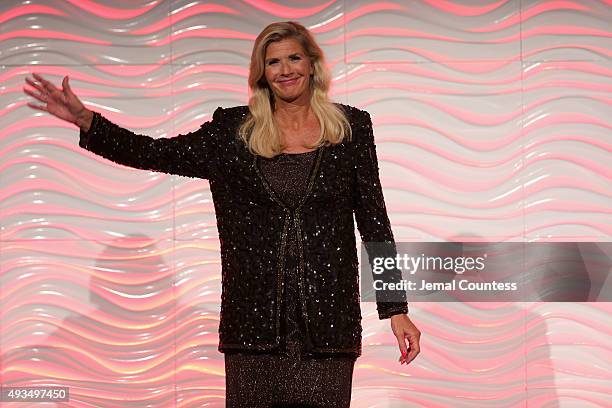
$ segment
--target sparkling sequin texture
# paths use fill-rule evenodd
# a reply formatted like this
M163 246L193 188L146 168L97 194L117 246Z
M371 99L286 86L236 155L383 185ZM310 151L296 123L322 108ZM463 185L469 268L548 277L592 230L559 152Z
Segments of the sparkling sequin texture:
M363 242L389 242L384 250L374 250L367 246L369 259L379 256L395 256L395 247L379 179L379 172L371 120L367 112L345 105L340 105L347 115L353 131L353 140L322 147L315 152L305 192L294 209L284 205L267 182L260 168L262 157L252 155L238 136L237 129L248 113L248 107L218 108L213 115L213 120L205 123L196 131L171 138L154 138L135 134L114 124L96 112L89 132L81 132L79 145L114 162L132 167L209 180L216 214L221 247L222 275L221 311L219 329L219 350L268 351L278 350L281 344L281 314L283 275L287 259L289 233L296 237L299 307L304 325L305 353L310 355L348 353L358 357L361 353L361 320L357 250L355 236L353 213ZM408 310L406 302L390 302L377 298L377 309L380 320Z
M310 407L323 408L346 408L350 407L352 379L355 357L344 357L302 358L298 348L289 347L287 355L278 355L250 353L225 353L226 388L226 408Z

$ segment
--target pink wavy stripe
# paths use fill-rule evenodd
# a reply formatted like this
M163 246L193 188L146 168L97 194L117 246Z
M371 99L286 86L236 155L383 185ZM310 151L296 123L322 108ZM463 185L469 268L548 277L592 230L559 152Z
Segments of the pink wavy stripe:
M523 90L528 92L529 91L549 88L553 87L577 90L581 89L599 93L612 91L612 85L608 86L594 82L592 83L588 83L584 81L556 80L546 82L542 82L535 86L524 86ZM612 98L598 96L596 95L589 95L589 98L606 104L611 104ZM548 99L543 99L540 101L546 102L556 99L552 97Z
M609 144L599 138L595 138L581 135L554 135L546 137L542 136L535 140L530 140L523 146L523 150L517 149L510 152L508 156L496 159L490 159L479 157L469 158L465 155L451 150L446 150L442 148L435 142L431 140L426 140L419 136L402 134L398 136L376 136L377 143L390 143L403 144L408 148L417 148L427 152L432 153L450 163L455 163L462 166L469 167L486 169L493 168L505 165L509 165L513 162L521 160L525 153L529 153L535 150L544 148L546 144L562 141L566 141L582 143L586 146L592 148L594 147L612 153L612 143Z
M527 338L525 343L527 352L540 347L548 345L552 334L546 337L541 337L538 332L540 331L542 326L547 324L547 320L552 321L556 319L575 322L580 324L581 330L568 333L564 332L560 334L560 339L555 339L555 344L564 345L572 345L589 346L601 348L603 352L612 353L612 347L608 344L601 344L589 334L595 332L599 333L603 336L612 336L608 327L604 327L601 322L592 320L592 316L582 316L572 315L568 313L562 314L552 313L552 316L547 316L543 319L539 320L534 320L524 326L528 337L530 331L535 331L536 335L535 339L531 340Z
M43 30L26 29L22 30L17 30L8 32L0 35L0 42L16 38L31 38L54 39L58 39L91 44L109 46L113 44L110 42L93 38L49 30Z
M582 227L579 234L560 237L561 241L566 241L569 239L578 239L596 241L602 240L602 235L607 236L612 235L612 227L605 226L594 222L586 222L579 220L567 219L562 222L555 222L543 223L537 226L526 228L522 225L522 220L517 220L516 225L511 228L506 228L503 233L487 234L485 236L487 240L493 240L497 242L503 242L526 238L533 239L539 236L541 240L548 241L552 239L549 235L541 236L545 231L559 227ZM412 223L398 222L393 225L397 228L408 228L420 232L420 236L429 237L436 237L442 239L452 236L458 241L470 240L471 236L457 236L455 228L451 225L447 227L441 227L438 225L448 224L447 220L453 220L449 217L441 216L440 220L445 221L432 226L432 222L426 223ZM588 234L584 231L593 231Z
M156 22L148 26L142 26L130 32L134 35L142 35L154 33L178 23L188 18L202 14L213 14L215 13L231 15L239 15L239 12L231 8L222 5L214 4L199 4L191 3L188 7L184 7L177 10L172 10L169 19L164 19ZM199 16L202 18L213 18L216 16Z
M135 322L126 328L121 326L129 325L129 322L123 323L118 318L115 324L107 326L87 318L82 314L78 313L59 321L38 316L21 319L12 319L10 324L6 324L5 332L12 334L4 339L2 348L5 353L10 353L25 347L31 348L41 344L49 346L51 342L66 343L73 339L72 343L92 354L105 348L109 350L101 355L101 359L107 354L115 354L120 353L123 347L147 349L175 343L175 332L178 328L171 319L179 319L186 328L196 328L203 324L196 319L185 319L175 315L163 315L168 320L166 324L150 329L144 329L146 321ZM181 352L204 342L205 338L199 337L196 342L184 344L180 340L177 344L176 350ZM54 328L52 334L44 335L40 332L44 328ZM51 303L38 303L42 306L53 307ZM215 330L212 326L216 326L218 322L214 322L207 330ZM25 292L26 294L37 297L36 293ZM214 345L214 338L209 341L209 345ZM197 334L192 332L191 337Z
M47 168L54 168L61 174L65 174L66 178L77 179L89 179L84 184L90 184L90 192L94 190L94 196L99 197L100 194L112 195L116 198L126 195L143 194L150 188L154 188L164 182L164 176L153 178L138 185L139 189L135 190L133 183L115 184L107 178L99 178L98 185L94 184L89 173L81 173L79 169L68 171L71 167L62 167L61 163L55 165L44 160L29 159L13 160L12 165L37 163ZM13 196L18 196L27 192L48 191L64 194L65 196L76 197L86 202L92 200L92 196L84 193L81 188L66 187L64 183L46 179L21 181L10 186L6 193L2 193L1 197L6 200ZM110 210L113 209L123 211L155 211L171 203L171 198L163 196L154 201L140 203L131 203L129 210L119 207L104 206L101 199L94 203ZM56 214L88 216L94 215L86 211L77 212L73 209L68 212L68 207L63 211L58 211L58 207L49 206L50 214ZM19 213L16 207L3 213L8 216ZM124 217L112 217L108 220L124 220ZM166 219L163 217L154 219L159 220ZM105 188L98 188L103 184ZM112 186L117 187L114 191Z
M606 235L612 235L612 225L607 225L600 223L591 222L587 222L577 219L573 219L569 218L562 221L564 222L553 222L543 223L539 225L532 228L526 228L524 232L525 236L537 235L537 232L556 227L569 225L585 227L594 231L598 231Z
M109 292L96 286L88 290L103 298L109 304L114 305L126 312L141 312L145 313L152 309L167 307L173 304L172 289L161 292L148 294L147 297L130 298ZM7 309L5 313L10 313L11 309L16 309L28 306L32 300L22 298L21 300L17 299L11 300L10 305L5 305ZM48 295L40 293L32 293L30 290L30 295L35 295L38 303L43 303L52 302L53 298L58 297L55 295ZM63 307L72 310L79 310L79 303L73 303L73 299L64 298L62 302L55 305L60 306L63 302Z
M77 136L76 130L73 125L51 116L46 116L38 117L35 123L30 120L17 122L10 125L0 131L0 140L14 133L34 128L47 127L57 127L70 129L69 132L73 133ZM137 132L143 129L165 126L171 129L171 124L167 123L173 119L168 116L159 115L161 116L147 117L128 116L129 124L123 124L122 126L130 128ZM119 124L125 120L125 115L99 108L94 109L99 112L112 121Z
M95 240L76 240L68 241L52 239L45 242L45 245L41 245L39 240L30 240L3 242L3 255L8 254L12 251L17 252L21 251L25 253L35 253L39 256L67 257L82 260L88 260L95 259L101 261L133 260L142 259L147 259L147 257L159 257L167 254L173 249L164 247L154 252L150 252L146 255L139 254L135 255L115 255L96 252L92 247ZM159 245L165 241L156 237L154 239L148 238L139 242L145 241L148 245ZM141 249L142 245L132 247L124 244L122 248L134 250ZM116 246L116 240L108 239L100 241L101 244L110 243ZM110 276L114 276L112 271L110 274L101 275L107 280L112 281ZM122 237L121 242L128 238Z
M164 46L186 38L207 38L230 39L238 39L242 40L253 41L256 39L256 35L232 30L208 28L200 28L194 29L184 30L167 37L151 40L146 44L153 46Z
M540 161L557 160L567 163L571 163L590 171L603 178L612 179L612 168L609 164L603 164L577 156L570 156L569 154L565 154L549 152L533 152L525 156L524 163L525 169Z
M517 74L513 76L509 75L488 80L480 78L472 80L458 74L467 74L471 75L478 74L493 73L513 63L509 61L480 61L476 63L471 63L452 61L444 61L439 63L455 71L455 76L452 72L447 74L436 72L421 64L398 64L390 67L381 63L360 65L354 70L350 71L346 77L348 82L358 81L360 76L370 73L380 72L380 68L385 68L385 72L394 73L407 73L418 77L431 78L452 83L459 82L465 84L494 85L517 84L508 91L497 89L490 91L495 95L502 93L520 92L521 77ZM569 71L588 74L601 75L603 81L612 75L612 68L590 61L554 61L554 63L546 62L535 64L523 70L523 81L539 74L546 73L552 69L559 71ZM575 82L575 87L592 90L603 89L608 91L610 86L605 83L593 84L585 81ZM464 94L447 88L433 88L420 87L414 83L415 89L430 93L432 90L443 89L445 94ZM438 61L443 59L441 54L428 54L428 58L434 61ZM403 84L394 82L385 82L389 88ZM539 89L536 86L525 85L525 90ZM351 54L352 59L364 52ZM559 81L551 83L564 85L566 82Z
M162 279L170 280L174 279L174 272L169 268L157 268L154 275L149 270L152 266L147 262L148 258L159 256L158 254L139 257L135 259L124 256L118 259L129 263L131 269L129 273L103 273L94 269L88 272L87 276L74 276L84 272L73 265L51 259L39 260L29 260L28 266L46 270L43 275L29 274L23 273L14 284L3 289L2 297L5 299L13 295L18 297L20 291L24 286L49 280L62 280L71 281L85 287L90 280L98 282L99 284L133 286L150 284ZM3 268L6 272L20 268L25 260L21 258L6 258L3 262ZM192 285L202 284L207 281L193 279ZM148 270L138 274L134 269ZM186 286L184 290L191 290L193 286ZM137 266L136 260L141 260L141 265ZM1 310L0 314L4 315L7 310ZM6 254L12 256L12 250Z
M416 164L406 164L404 156L395 156L396 158L387 160L394 163L399 167L409 170L434 183L438 186L443 186L454 192L466 192L471 193L491 190L505 183L509 183L512 188L517 189L520 187L519 183L519 169L514 170L501 173L495 178L491 177L486 179L466 181L464 174L449 175L446 169L435 170L431 168L430 163ZM584 179L565 176L550 177L546 182L539 180L538 185L539 189L558 187L573 187L580 186L580 190L593 191L606 196L609 194L609 190L599 186L587 183ZM529 166L533 166L539 161L548 160L545 158L538 158L540 159L530 161L524 166L522 171L529 172ZM512 202L501 201L506 205ZM478 204L474 203L475 208L479 208ZM415 186L417 193L420 189ZM433 197L431 193L426 196ZM597 173L595 172L594 177L597 177ZM582 162L577 164L584 165ZM598 165L593 167L602 167Z
M458 16L467 17L478 16L489 13L499 8L509 2L511 0L501 0L490 4L477 6L473 5L465 5L457 4L451 1L445 0L424 0L429 6L438 9L438 10Z
M503 60L495 61L478 61L484 63L496 63L499 68L515 63L523 59L537 55L540 53L553 50L569 48L584 49L605 57L612 57L612 50L607 48L581 44L566 43L562 46L548 46L537 48L529 52L522 51L522 55L509 56ZM448 61L448 56L431 52L426 49L396 45L394 49L400 50L424 57L428 60L434 62L443 66L447 66L459 71L472 72L479 70L479 64L474 64L472 57L457 61ZM391 66L396 69L405 65L419 65L417 64L399 64L396 59L390 60L386 60L379 58L368 60L359 57L371 53L372 49L363 49L350 52L347 49L346 58L343 57L334 61L334 65L342 60L351 61L359 60L361 64L366 61L370 64L384 65Z
M72 81L77 80L89 83L103 85L113 88L117 86L117 83L110 80L106 80L95 75L91 75L83 73L72 67L58 66L37 65L36 67L16 67L4 71L0 71L0 82L7 82L12 79L19 78L21 83L21 77L35 73L48 77L51 76L55 76L62 78L66 75L68 75ZM131 81L121 85L125 88L130 88L134 81ZM153 67L160 68L153 64Z
M173 366L173 352L174 348L171 336L162 344L143 344L140 351L137 347L131 350L125 346L118 347L102 343L96 345L84 341L80 338L74 338L56 339L51 335L40 348L55 348L53 355L56 359L60 357L69 365L65 368L70 368L78 373L82 368L82 364L87 364L88 371L94 373L100 378L111 376L123 375L138 376L143 381L157 381L163 378L162 370ZM148 350L147 361L137 361L138 356L133 354ZM117 362L115 357L120 357L123 361ZM6 353L10 355L13 350L7 349ZM113 348L117 349L115 353L110 352ZM79 364L70 363L78 360ZM7 363L13 363L9 359Z
M5 200L12 196L17 196L28 191L42 191L46 190L60 192L66 196L79 197L86 202L91 198L83 190L95 191L95 195L113 195L117 197L123 195L136 195L143 194L148 190L156 187L163 183L166 176L164 175L154 177L149 180L140 180L136 187L133 182L120 183L120 180L111 180L89 172L85 173L80 169L74 168L61 163L56 163L45 159L27 158L22 158L7 162L0 167L0 171L5 171L11 167L20 164L38 163L42 166L56 170L58 174L64 174L67 178L77 182L78 189L67 186L63 183L56 184L51 180L35 179L20 181L12 185L10 191L0 191L0 199ZM168 200L154 203L130 204L130 209L137 211L153 210L169 203ZM83 150L79 148L73 148L74 153L83 155ZM103 205L99 199L96 204ZM22 145L27 146L28 142ZM58 142L53 144L60 145Z
M432 108L432 110L438 110L460 121L471 125L483 127L488 126L497 126L514 121L521 117L522 111L520 107L517 107L515 111L510 110L506 113L496 113L488 114L485 112L474 112L473 110L463 109L457 106L456 101L449 104L438 102L434 99L422 98L412 94L411 99L414 101L419 102Z
M64 231L69 235L76 238L64 239L56 239L57 241L68 242L82 240L97 240L102 241L113 235L105 231L100 231L90 225L79 226L78 224L52 224L47 222L38 226L47 228L52 227L57 230ZM30 239L20 239L20 233L28 231L38 222L18 222L14 225L8 226L2 235L2 239L6 241L27 241ZM52 205L45 203L43 211L43 206L24 206L20 207L20 214L26 213L41 214L66 215L66 206ZM142 224L150 224L154 222L163 224L169 224L172 214L169 210L166 214L162 214L159 218L151 219L143 215L142 220L136 220ZM174 233L172 230L155 235L161 240L174 239ZM126 217L121 218L110 217L106 214L104 219L126 223L135 221L132 218ZM99 212L89 214L87 213L80 214L87 219L95 219L100 218Z
M606 38L612 37L612 32L588 27L553 25L534 28L507 36L494 39L479 39L478 44L498 44L522 41L527 38L545 35L553 35L594 36ZM388 37L422 38L430 40L445 41L451 43L458 43L465 42L465 39L460 37L453 37L400 28L380 28L376 27L349 31L344 35L329 40L325 43L332 45L343 43L347 40L355 40L365 36Z
M608 77L612 75L612 69L600 64L588 61L556 61L552 62L543 62L539 64L535 64L524 71L524 78L528 78L540 73L544 73L553 68L559 71L564 71L562 70L600 75L604 77ZM597 84L604 87L603 89L609 90L608 85ZM582 82L586 85L589 83Z
M527 9L522 9L520 13L511 15L510 17L493 23L488 25L476 26L467 30L468 32L487 33L493 32L505 29L512 26L521 24L522 21L526 21L538 15L551 11L567 10L576 11L591 11L592 9L582 4L566 1L558 1L556 2L544 2Z
M72 86L73 91L81 98L116 98L122 96L119 92L109 92L98 90L94 90ZM1 117L16 109L25 107L29 100L25 100L13 104L4 110L0 111L0 117ZM22 86L17 86L13 88L6 88L4 92L0 91L0 96L4 93L8 94L13 93L17 94L21 93L23 89L34 89L27 85Z
M543 308L546 309L551 306L548 302L524 302L524 307L525 313L532 314L542 320L550 319L565 320L576 322L580 322L580 324L598 331L607 336L612 336L612 326L601 324L601 320L597 318L597 314L583 314L578 310L563 308L551 310L542 315L539 310ZM603 302L599 303L586 303L585 306L607 316L611 312L612 302ZM527 327L531 326L528 323Z
M604 118L601 118L591 115L579 113L570 113L565 112L552 116L548 116L535 118L530 121L525 123L525 128L534 130L545 129L551 125L557 125L570 123L577 124L584 124L596 126L606 129L612 129L612 124ZM533 109L535 107L541 105L537 101L525 108L526 112Z
M241 85L236 85L220 83L200 83L196 85L194 84L188 86L188 87L173 91L175 95L179 95L183 93L192 92L196 90L203 91L210 91L212 90L221 91L227 94L228 97L233 94L240 95L246 95L247 90L245 86ZM186 110L185 107L182 106L174 111L176 113L182 112ZM201 106L201 101L197 101L188 105L195 106Z
M267 0L244 0L244 2L254 8L276 17L282 18L297 19L309 17L324 10L336 2L335 0L331 0L318 6L310 7L303 7L301 8L285 6L278 2L274 2Z
M174 373L172 360L166 358L158 363L153 363L143 374L141 369L132 369L129 362L125 362L113 364L107 359L103 360L97 357L100 351L96 354L88 354L69 346L66 346L51 355L52 362L38 361L30 361L28 360L37 357L35 353L23 355L21 360L15 361L6 360L3 368L5 384L20 381L20 375L25 381L29 378L48 378L56 380L85 382L90 381L101 382L96 389L95 397L104 398L111 398L103 390L108 387L114 393L120 394L129 392L133 397L129 399L142 399L152 398L151 390L160 387L168 388L168 392L175 393L172 384ZM166 350L158 350L158 353L172 357L171 349ZM133 385L147 385L146 389L141 390ZM118 381L128 383L122 387L118 387ZM122 397L124 403L130 400Z
M386 115L378 114L373 120L374 128L379 127L396 125L409 126L426 129L447 139L452 141L461 146L477 152L488 152L500 149L520 139L522 134L518 129L513 132L495 139L479 140L466 139L459 136L456 133L447 131L441 127L435 127L431 122L415 118L406 118L405 116L391 115Z
M589 27L566 25L546 25L548 26L539 27L527 30L522 30L522 39L533 37L531 36L550 35L577 36L594 36L606 38L612 38L612 31L607 31Z
M515 377L509 382L495 381L500 373L494 371L480 387L473 387L474 381L484 380L482 373L457 373L454 380L431 378L427 370L414 365L408 370L403 366L395 370L378 369L370 375L367 388L390 388L388 379L386 384L379 382L377 378L385 377L396 381L393 388L397 389L401 394L394 393L390 395L397 395L397 400L406 401L411 401L421 404L416 406L423 407L437 406L434 401L438 395L444 404L439 407L448 407L451 400L453 406L464 406L458 401L463 401L470 406L490 406L490 402L505 398L511 398L524 393L525 384L520 381L521 367L517 367ZM357 362L356 369L366 368L374 371L372 366L390 366L389 360L379 361L374 360L370 365L363 366ZM411 377L426 380L417 387L408 385ZM439 384L434 384L438 381L444 381L444 387L445 393L441 396ZM434 365L436 371L448 370L443 363L439 366ZM482 401L489 401L488 405L476 405ZM484 367L482 371L487 371L490 367ZM491 387L498 382L498 387ZM409 371L410 375L404 372Z
M399 4L382 1L372 2L374 3L360 5L359 7L351 11L346 12L343 16L339 15L338 18L326 21L323 25L308 28L313 32L318 34L321 33L328 32L335 29L344 29L345 25L353 21L354 20L366 15L382 12L399 12L406 11L407 8Z
M105 65L101 64L96 66L96 69L102 72L118 77L134 77L147 75L165 68L167 68L162 65L153 64L141 65Z
M535 204L526 204L524 209L519 208L512 211L507 211L503 213L470 215L465 214L465 209L462 211L455 211L447 209L441 210L432 209L430 205L408 204L394 205L390 206L393 210L398 212L447 217L458 220L486 220L497 221L504 220L519 219L527 215L536 215L541 213L545 214L549 211L556 211L567 212L567 208L572 208L573 212L588 212L594 214L598 213L603 214L612 214L612 211L609 205L586 204L569 200L564 201L556 200L560 202L539 202ZM469 205L469 210L480 209L494 209L509 205L515 205L515 209L519 203L511 201L506 203L500 202L497 200L489 200L486 204L476 205ZM444 198L437 201L451 205L457 205ZM419 194L418 191L413 194ZM521 192L518 190L517 195ZM521 199L520 195L517 199Z
M190 392L182 398L177 401L179 407L189 407L196 406L216 407L216 405L211 404L219 404L218 407L221 408L222 400L224 396L211 395L207 395L208 392L210 392L211 387L207 386L202 386L195 389L190 389ZM222 389L219 387L212 388L216 390ZM224 393L224 387L223 390Z
M189 205L189 207L183 210L175 209L175 219L192 215L214 214L214 207L211 202L203 205ZM198 224L198 228L203 228L208 227L212 231L216 230L216 224L201 222L201 220ZM179 229L187 228L191 229L194 227L191 225L186 225L183 227L177 225L177 235L179 235Z
M414 118L406 118L405 116L391 115L384 115L378 114L373 120L374 127L394 126L398 125L420 127L440 135L456 143L461 146L477 152L486 152L500 149L517 141L521 138L521 132L518 130L495 139L479 140L468 139L446 131L444 129L435 127L428 122ZM525 125L525 132L531 132L545 128L551 125L557 125L569 123L574 123L587 124L601 127L604 129L611 129L612 125L605 120L594 116L577 113L573 114L565 113L549 117L540 118ZM491 119L487 124L494 124L498 125L504 123ZM530 106L529 110L542 104L534 101ZM460 120L464 120L463 116L459 115L455 117Z
M568 374L576 377L580 377L586 380L598 380L598 382L609 381L609 368L593 367L593 361L584 361L577 358L570 360L562 360L553 362L548 359L534 364L529 373L534 378L540 378L550 374L551 370L564 374ZM588 391L609 394L611 386L605 384L589 383L580 385L575 388L581 391ZM611 356L600 355L603 361L610 361ZM597 352L604 354L601 350L596 351ZM601 369L600 373L596 372Z
M92 325L96 328L96 332L87 334L76 333L93 341L103 342L108 341L118 345L142 345L145 340L134 340L126 336L127 332L133 335L137 334L141 336L148 330L152 331L156 330L160 333L155 336L148 335L143 339L154 340L168 340L174 333L168 333L168 325L173 325L172 320L180 316L176 313L164 314L164 320L142 319L134 322L115 313L93 310L87 313L87 321L63 322L58 323L67 329L74 327L74 332L79 332ZM80 316L84 306L68 304L57 296L50 296L39 293L29 293L37 299L37 304L41 304L61 310L73 311L72 316ZM18 320L10 315L18 313L18 307L33 306L27 302L19 302L6 298L5 302L10 305L7 310L2 312L7 323L4 327L10 328L13 324L16 331L21 322L38 321L42 318L34 316ZM23 333L19 338L15 337L15 346L19 348L19 344L29 344ZM143 316L153 311L142 310ZM3 349L5 344L8 348L9 342L3 343ZM54 321L50 320L50 324L55 325ZM211 317L206 320L215 321ZM13 336L12 332L5 331ZM33 336L33 341L38 338ZM133 309L130 314L134 313Z
M0 81L9 81L18 78L21 85L22 77L34 73L46 76L57 76L56 86L59 86L63 77L67 75L73 81L77 80L107 87L111 89L121 89L114 91L95 91L77 88L73 86L73 90L81 92L92 92L95 96L98 92L102 95L120 96L125 94L120 90L133 89L148 91L152 89L161 89L167 93L158 92L159 96L170 95L170 87L180 76L176 77L164 74L167 67L157 64L150 65L137 65L133 67L129 65L110 66L106 65L96 65L96 69L116 76L109 80L93 74L86 74L71 67L55 66L17 67L4 72L0 71ZM218 65L210 64L198 69L194 67L192 72L207 72L230 73L234 75L241 75L245 69L232 65ZM140 72L142 76L156 71L161 72L152 80L143 79L137 82L131 78ZM124 77L118 72L125 69Z
M46 15L67 16L64 12L51 7L41 5L29 4L24 4L26 5L17 6L6 11L0 14L0 25L10 20L21 16L28 15Z
M179 71L174 74L175 82L179 80L189 78L187 77L192 76L209 73L222 73L239 77L244 78L246 83L248 76L248 68L246 67L234 65L210 64L205 65L189 66Z
M159 200L161 202L151 201L141 204L130 204L129 209L119 206L112 207L106 206L109 210L121 211L125 215L121 216L113 216L106 214L105 219L109 221L127 221L127 218L133 222L156 222L169 221L172 217L172 210L160 211L160 209L168 205L170 201L169 194L164 194ZM91 196L83 196L83 193L76 190L64 190L61 188L62 184L47 180L41 180L37 182L26 182L18 184L7 192L4 198L7 200L14 196L31 192L59 192L84 202L90 201ZM54 205L48 202L44 204L44 208L49 209L44 214L58 216L94 218L100 214L96 211L84 211L71 208L67 204L59 205ZM42 210L43 205L30 204L26 205L14 206L10 209L3 211L3 217L9 217L32 211L36 213ZM160 214L153 216L149 214L144 215L140 218L130 214L131 211L151 211L160 212ZM72 231L82 230L73 228ZM96 202L96 207L101 204ZM72 226L65 225L68 229ZM86 239L86 235L82 237Z
M532 51L526 52L522 50L523 59L531 57L547 51L570 48L571 49L582 49L591 51L596 54L609 58L612 57L612 49L609 48L593 46L580 43L564 43L563 45L557 46L546 46L538 48L534 47Z
M143 5L136 9L114 8L101 3L90 0L65 0L74 6L94 15L100 17L117 20L129 19L141 16L159 5L163 5L165 1L159 0L147 1L148 5Z
M527 353L536 351L549 345L552 340L555 344L571 346L576 346L597 348L602 353L608 353L612 354L612 347L605 344L600 344L599 339L593 338L592 333L594 332L589 329L581 330L583 333L578 332L566 333L560 334L563 338L558 340L543 336L541 336L541 326L547 323L543 322L535 330L534 340L530 338L530 334L527 332L525 343L525 349ZM596 326L595 332L600 332ZM607 360L612 362L612 359Z
M78 313L61 321L53 321L39 316L26 319L13 320L5 329L6 334L10 331L12 339L6 339L3 343L3 351L8 354L25 347L35 347L44 342L45 346L50 346L51 342L77 345L87 352L95 353L101 349L142 348L140 349L159 347L164 344L171 345L175 343L175 329L172 322L153 329L144 329L142 324L133 324L132 328L124 329L115 326L104 326L97 322L92 322L90 318ZM55 329L51 335L41 335L41 330L33 331L34 327ZM200 323L193 319L187 320L185 324L197 327ZM189 348L180 345L176 351L183 351ZM197 342L189 343L189 347L197 347ZM205 340L201 337L196 340L201 344ZM169 319L177 316L164 316ZM46 303L43 305L51 307L52 305ZM100 358L106 358L102 354Z
M93 270L85 276L74 277L74 273L83 273L78 267L59 261L52 257L43 259L35 258L28 258L27 262L22 257L21 251L27 250L23 247L14 247L10 246L7 250L7 255L16 256L2 263L9 271L11 267L17 269L25 265L37 270L45 270L44 274L22 274L15 286L31 284L48 280L59 280L65 279L84 285L90 281L97 282L95 284L115 287L120 286L135 291L140 287L147 286L147 290L152 290L154 283L165 283L164 288L172 287L174 274L170 267L163 262L162 255L169 253L172 249L160 250L153 253L131 255L141 248L120 247L122 251L131 251L126 254L116 255L95 254L91 253L97 260L112 263L114 268L121 270L109 272L105 269L101 270ZM10 288L3 292L3 296L13 294L17 295L19 290ZM32 244L28 251L36 251L36 245ZM125 268L129 266L129 273L119 268ZM78 248L79 243L72 243L73 247ZM72 244L61 243L63 246ZM42 256L38 250L37 255ZM59 246L58 241L54 244Z
M514 87L497 90L492 89L488 92L483 92L479 95L495 95L514 94L521 91L525 92L553 87L572 89L583 89L600 93L612 91L612 85L601 84L595 81L589 82L585 81L555 80L544 82L538 81L536 85L530 85L520 84L520 74L502 79L487 81L466 80L460 77L446 76L420 68L410 68L395 67L386 70L390 73L409 73L416 76L425 77L452 83L460 82L466 84L489 85L493 86L503 84L510 84ZM360 77L370 72L376 72L378 65L352 71L346 78L348 83L355 82L359 83L349 86L348 93L376 88L387 89L399 89L415 93L424 93L432 95L442 94L447 95L466 95L466 90L452 90L447 87L421 86L413 83L393 82L388 81L375 84L365 81L361 81ZM605 78L610 75L612 70L583 70L574 68L555 66L555 70L559 71L568 70L600 75ZM533 77L546 71L547 67L534 67L533 72L529 69L524 71L524 79ZM589 98L607 104L611 104L612 99L604 96L590 95ZM555 100L557 98L539 99L533 106ZM381 97L372 96L367 100L369 105L381 99Z
M479 61L478 63L459 61L444 61L444 54L424 53L423 55L433 61L439 61L440 65L449 68L456 73L453 77L452 72L444 75L433 70L429 67L421 64L397 64L390 66L383 63L362 64L358 66L346 75L349 80L355 79L365 73L376 72L382 68L389 73L399 72L400 73L409 73L416 76L439 79L453 83L458 82L466 84L488 84L492 85L505 84L513 84L520 81L520 76L506 76L498 78L493 78L488 81L482 78L474 79L470 79L461 74L467 74L471 75L478 74L492 73L508 66L513 65L512 61L503 60L495 61ZM357 58L368 51L358 51L353 53L349 54L351 59ZM455 92L447 87L433 88L443 90L451 93ZM415 48L409 48L395 47L399 49L418 50ZM584 68L584 72L591 72ZM500 91L496 90L495 94Z
M430 40L444 41L453 43L458 42L464 42L465 40L459 37L452 37L443 35L433 34L415 30L409 29L390 27L379 27L375 28L369 28L350 30L342 35L326 41L325 44L330 45L342 44L350 40L357 40L361 37L367 36L386 37L403 37L407 39L420 38L424 38ZM504 42L501 40L482 40L485 42Z
M420 85L417 83L409 83L388 81L383 83L368 83L364 81L360 81L356 83L351 82L351 76L358 78L353 71L347 78L347 92L348 94L377 89L391 89L404 91L407 93L411 93L410 97L414 99L416 94L423 93L431 95L464 95L470 91L464 90L453 90L443 86ZM488 92L484 92L480 95L510 95L519 93L521 88L520 82L515 82L511 86L507 87L502 90L491 90ZM370 93L370 97L364 101L369 105L385 99L385 97L377 96L376 93ZM439 80L443 78L442 75L430 72L425 76ZM509 81L516 81L520 76L519 72L514 78L509 78ZM431 99L419 99L425 103ZM484 85L481 81L478 85ZM517 113L511 113L516 117ZM465 83L470 83L470 81L465 81ZM375 71L374 67L371 71Z
M534 406L539 407L559 405L559 401L569 400L580 405L577 406L592 406L605 408L609 407L610 399L605 396L599 397L588 395L581 391L573 392L565 390L558 390L553 387L547 387L550 389L550 393L542 395L531 392L528 398L527 406ZM608 388L607 393L611 392Z

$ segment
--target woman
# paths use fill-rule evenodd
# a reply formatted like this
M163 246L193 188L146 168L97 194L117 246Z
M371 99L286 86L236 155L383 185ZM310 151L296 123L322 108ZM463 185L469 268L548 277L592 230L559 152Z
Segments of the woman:
M35 89L23 89L43 105L28 104L80 127L80 146L122 165L210 180L221 245L222 285L219 350L225 354L227 407L311 406L316 407L349 407L354 360L361 355L361 320L353 213L369 256L394 256L394 244L380 183L371 121L368 113L349 106L331 103L328 98L330 79L322 51L308 30L296 22L278 22L268 25L255 40L250 66L249 83L252 95L248 105L216 110L212 119L196 131L175 137L155 139L125 130L85 107L70 89L68 77L64 78L61 91L39 75L25 81ZM379 319L389 318L401 352L400 363L410 363L419 352L420 332L409 319L405 294L398 300L376 295ZM374 251L368 242L383 242L390 244ZM398 271L390 271L389 279L399 280Z

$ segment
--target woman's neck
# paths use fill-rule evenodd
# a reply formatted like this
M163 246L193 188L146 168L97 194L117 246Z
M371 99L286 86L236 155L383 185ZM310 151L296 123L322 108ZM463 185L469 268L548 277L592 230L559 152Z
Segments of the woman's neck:
M287 127L298 129L302 127L312 120L313 116L309 101L305 103L286 102L281 100L276 102L275 105L274 117L279 123Z

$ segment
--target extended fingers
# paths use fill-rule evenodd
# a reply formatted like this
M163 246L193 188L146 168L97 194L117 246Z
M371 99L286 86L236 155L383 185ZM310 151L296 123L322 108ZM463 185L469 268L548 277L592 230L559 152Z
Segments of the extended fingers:
M34 81L28 77L25 78L26 83L36 89L40 92L43 93L44 91L43 87L38 83Z
M54 92L59 91L53 84L45 79L41 76L35 73L32 74L35 79L40 82L42 86L46 91L50 93Z
M27 105L28 106L33 109L40 110L46 112L48 112L48 110L46 107L46 106L36 104L28 102Z
M34 92L29 89L25 87L24 86L23 90L26 94L44 103L46 103L46 97L45 97L41 94L34 93Z

